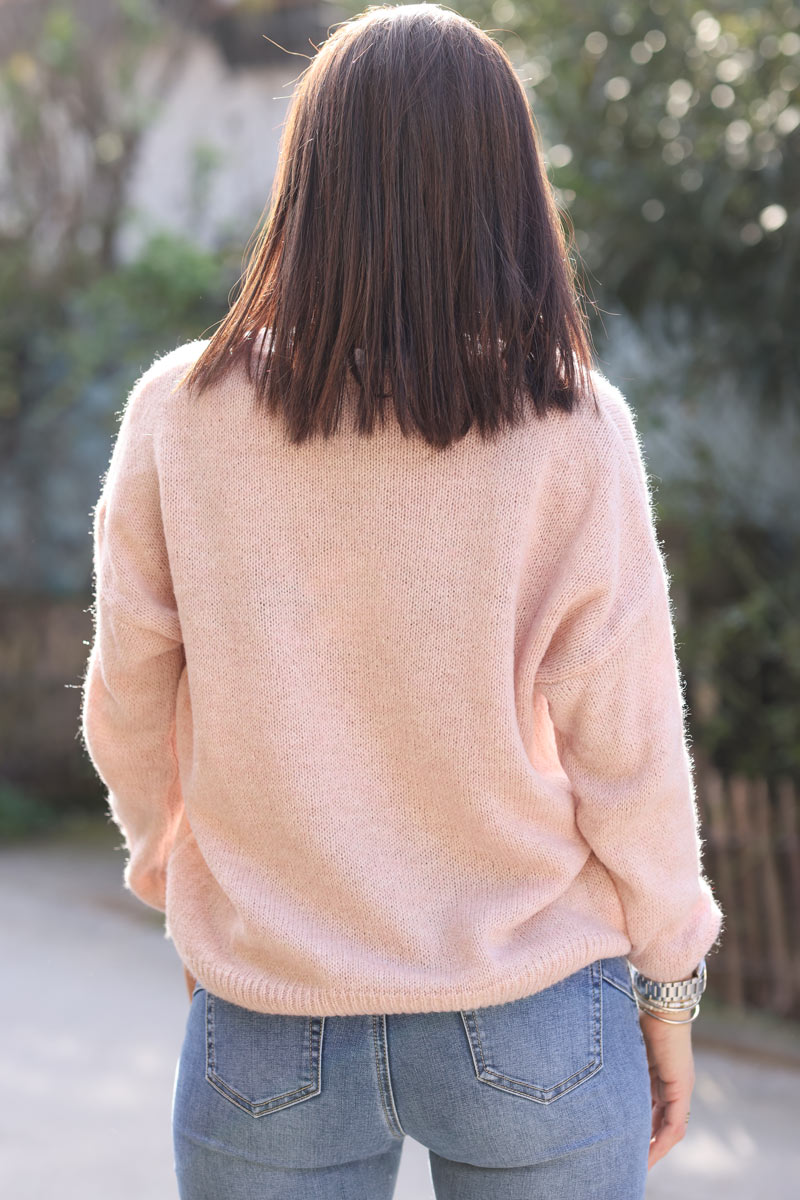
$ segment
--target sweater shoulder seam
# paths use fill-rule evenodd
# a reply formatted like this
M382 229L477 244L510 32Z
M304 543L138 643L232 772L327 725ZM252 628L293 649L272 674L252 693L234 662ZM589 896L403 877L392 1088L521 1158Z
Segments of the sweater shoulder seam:
M654 572L650 587L646 593L640 606L634 609L633 613L621 626L612 640L611 645L593 659L576 670L548 676L537 674L535 678L535 686L560 684L590 674L611 660L624 646L629 636L649 611L652 598L660 581L659 575Z

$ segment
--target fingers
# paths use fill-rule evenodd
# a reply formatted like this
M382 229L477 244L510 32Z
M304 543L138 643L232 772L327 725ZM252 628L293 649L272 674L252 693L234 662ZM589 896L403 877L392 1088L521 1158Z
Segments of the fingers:
M648 1161L648 1170L685 1137L688 1125L687 1120L690 1110L691 1097L694 1084L694 1071L689 1075L668 1084L657 1077L654 1081L653 1093L652 1131Z
M688 1110L684 1105L668 1105L661 1113L654 1135L651 1140L648 1161L648 1170L669 1152L685 1135L687 1127L687 1120Z

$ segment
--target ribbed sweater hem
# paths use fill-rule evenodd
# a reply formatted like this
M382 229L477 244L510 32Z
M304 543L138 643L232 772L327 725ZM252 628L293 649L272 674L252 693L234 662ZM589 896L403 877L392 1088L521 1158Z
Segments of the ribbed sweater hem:
M239 1006L264 1013L317 1016L417 1013L467 1010L511 1002L544 989L600 958L626 955L632 946L625 934L617 932L610 936L576 937L563 947L560 953L542 956L525 971L504 978L498 976L450 987L413 987L405 983L394 988L355 989L320 987L287 983L265 984L209 962L185 963L189 971L206 990Z

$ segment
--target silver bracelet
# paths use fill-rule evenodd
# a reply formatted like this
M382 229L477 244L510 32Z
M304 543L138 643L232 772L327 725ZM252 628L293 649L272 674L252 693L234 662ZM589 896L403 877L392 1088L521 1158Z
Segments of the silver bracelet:
M662 1014L666 1011L685 1011L675 1007L671 1010L657 1010L641 1002L638 996L636 998L638 1007L641 1012L645 1012L651 1016L666 1023L675 1024L688 1024L693 1022L699 1014L700 1008L699 1002L695 1004L693 1009L692 1014L689 1018L673 1020Z

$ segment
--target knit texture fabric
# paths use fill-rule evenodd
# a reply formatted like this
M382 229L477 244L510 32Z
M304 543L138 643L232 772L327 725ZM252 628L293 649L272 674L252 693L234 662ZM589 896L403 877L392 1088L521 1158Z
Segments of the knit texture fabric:
M83 683L81 733L127 847L123 883L142 902L165 913L165 933L192 974L212 993L255 1011L302 1015L449 1011L507 1002L545 988L600 957L622 955L656 981L686 978L716 941L724 918L702 868L702 849L666 565L656 530L650 483L634 416L621 391L595 370L600 412L590 399L571 415L555 410L487 443L474 431L442 453L392 421L361 437L352 418L335 438L290 445L281 420L259 407L243 366L197 397L175 384L206 343L194 340L153 361L128 397L94 516L94 638Z

